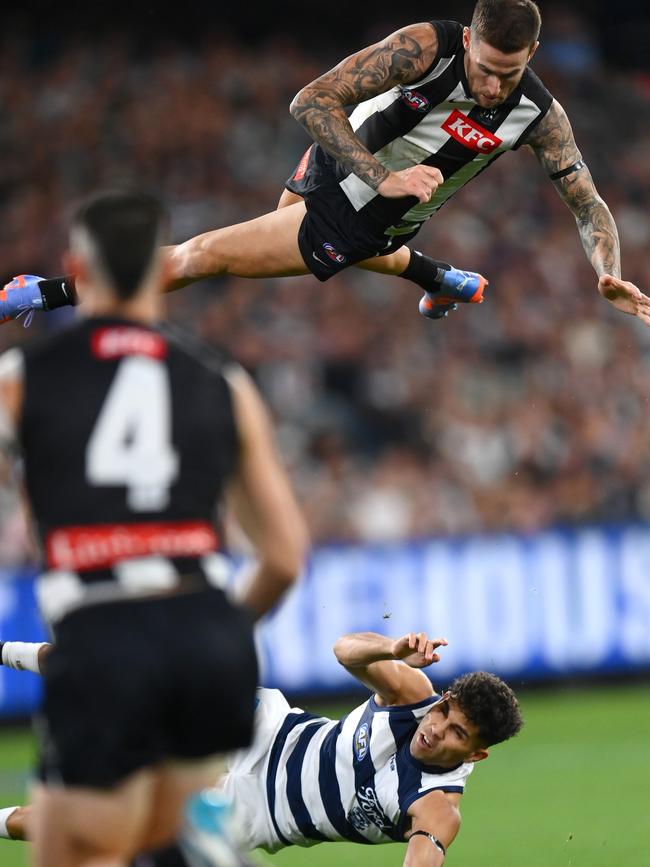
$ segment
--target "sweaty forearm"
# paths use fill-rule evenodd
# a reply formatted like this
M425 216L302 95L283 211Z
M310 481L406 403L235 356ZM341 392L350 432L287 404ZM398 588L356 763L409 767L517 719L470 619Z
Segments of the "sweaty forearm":
M15 840L28 840L28 835L27 823L31 812L31 807L19 806L0 809L0 838Z
M348 170L376 190L380 183L389 175L389 171L375 158L356 136L342 107L333 103L326 93L310 89L300 92L292 103L291 112L294 118L303 125L311 137Z
M364 667L376 662L394 659L393 646L395 640L376 633L366 632L368 633L354 633L345 635L338 639L334 646L334 652L338 661L347 668Z
M620 262L620 244L616 225L609 209L604 201L599 198L594 198L584 204L575 216L583 247L587 256L598 276L609 274L619 278L621 273Z
M246 576L238 593L238 601L250 611L255 621L261 618L273 608L292 585L297 577L296 573L278 569L267 564L262 563L254 565Z

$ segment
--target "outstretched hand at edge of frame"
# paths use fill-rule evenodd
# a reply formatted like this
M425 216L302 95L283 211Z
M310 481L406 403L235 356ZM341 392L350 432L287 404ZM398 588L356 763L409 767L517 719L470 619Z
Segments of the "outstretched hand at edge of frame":
M650 297L646 296L635 284L605 273L599 278L598 289L601 295L615 307L622 312L635 316L641 320L645 325L650 327Z

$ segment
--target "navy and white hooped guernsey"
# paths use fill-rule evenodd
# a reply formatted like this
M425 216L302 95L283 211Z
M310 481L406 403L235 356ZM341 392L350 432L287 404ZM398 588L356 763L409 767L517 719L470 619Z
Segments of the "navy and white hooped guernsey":
M425 765L412 757L409 748L412 737L421 720L440 696L434 695L417 704L391 707L379 707L373 697L339 721L314 716L297 708L291 708L278 690L259 690L258 716L265 717L257 727L254 745L230 765L226 788L241 811L240 821L245 825L240 842L248 847L262 847L272 852L287 845L308 846L318 842L344 840L368 844L402 841L409 807L416 800L432 790L461 793L474 764L465 763L449 769Z

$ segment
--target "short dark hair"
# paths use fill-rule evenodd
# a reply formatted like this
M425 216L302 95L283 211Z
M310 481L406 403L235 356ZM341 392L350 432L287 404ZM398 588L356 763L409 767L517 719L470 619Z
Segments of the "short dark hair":
M537 4L531 0L478 0L472 17L471 28L474 35L494 48L506 54L513 53L532 46L538 39L541 26L541 16Z
M457 678L449 688L451 698L458 706L470 723L477 727L480 741L486 747L506 740L517 734L523 725L523 720L516 696L509 686L494 674L483 672L473 672Z
M124 189L102 192L85 201L76 211L72 220L72 228L84 228L95 245L102 266L117 296L124 301L133 297L146 274L160 243L165 220L164 210L159 201L146 193Z

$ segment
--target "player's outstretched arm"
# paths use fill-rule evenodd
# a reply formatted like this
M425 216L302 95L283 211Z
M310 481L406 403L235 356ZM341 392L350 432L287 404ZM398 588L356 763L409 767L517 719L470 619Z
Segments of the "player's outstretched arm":
M256 619L266 613L298 578L303 567L307 549L308 537L306 525L274 443L271 423L260 395L250 378L241 368L233 368L228 377L232 392L239 443L239 454L236 474L228 492L228 499L242 528L254 546L258 563L249 576L240 598L253 612Z
M411 820L410 831L405 835L408 840L408 845L403 867L439 867L444 863L446 851L455 838L460 827L460 813L459 806L460 794L440 791L432 791L416 801L409 807L408 814Z
M413 83L424 75L435 59L438 48L437 32L431 23L419 23L400 29L383 40L352 55L302 89L293 100L290 109L292 116L302 124L314 140L346 168L383 196L390 197L417 196L420 202L427 202L443 178L438 170L428 166L420 165L397 172L391 172L382 165L356 136L344 108L386 92L397 85Z
M410 633L395 639L375 633L366 632L345 635L338 639L333 648L337 660L358 680L375 692L380 705L389 706L416 703L432 695L434 691L430 681L420 669L440 660L436 648L447 645L447 640L443 638L429 639L425 633Z
M599 278L599 292L611 303L622 312L636 316L650 326L650 300L633 284L620 280L620 247L616 224L608 207L597 191L590 173L576 144L570 122L562 106L555 99L547 114L532 133L527 142L555 185L558 192L574 215L584 250ZM613 278L618 282L614 286L606 278Z
M527 142L555 185L558 192L574 215L585 252L599 277L606 273L620 276L620 250L617 228L607 205L598 194L591 175L578 150L570 123L562 106L555 99L547 114L534 130Z

